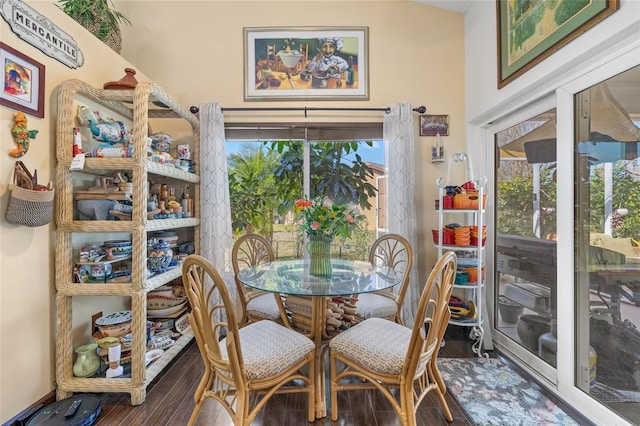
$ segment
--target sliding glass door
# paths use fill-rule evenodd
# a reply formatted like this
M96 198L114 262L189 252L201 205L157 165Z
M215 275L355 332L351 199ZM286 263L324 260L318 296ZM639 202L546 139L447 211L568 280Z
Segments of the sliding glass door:
M558 88L545 99L523 108L489 128L495 154L495 241L493 253L495 271L492 291L494 308L492 329L497 348L575 409L602 424L640 424L640 68L635 51L601 66Z
M640 93L640 65L575 94L575 207L576 227L575 231L576 299L576 386L623 417L636 424L640 423L640 308L640 127Z
M557 302L557 253L556 202L557 188L555 176L557 166L556 157L556 109L552 108L511 125L495 133L496 152L495 197L495 297L494 304L497 308L494 317L495 328L503 341L507 341L534 364L556 367L555 333Z

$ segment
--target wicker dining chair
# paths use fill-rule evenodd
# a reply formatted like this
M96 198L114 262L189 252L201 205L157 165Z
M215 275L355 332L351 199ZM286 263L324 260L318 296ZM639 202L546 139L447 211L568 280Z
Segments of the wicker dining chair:
M189 320L205 366L205 372L194 394L195 407L188 424L193 425L206 398L213 398L223 406L233 419L234 425L249 425L270 398L277 393L307 393L308 422L313 422L315 418L315 378L313 373L315 365L315 346L311 340L290 329L271 321L257 321L239 329L232 299L225 284L215 268L203 257L193 254L184 259L182 270L183 283L192 309ZM300 371L306 367L306 375Z
M242 327L249 323L267 319L282 323L286 315L284 306L280 295L252 289L239 281L236 275L242 269L270 262L276 258L271 245L266 238L254 233L248 233L238 238L232 249L232 264L238 297L242 308L242 314L239 325Z
M413 258L413 250L407 239L397 234L385 234L374 241L369 253L369 263L390 267L403 276L399 285L392 288L372 293L366 293L358 296L357 305L358 314L364 319L375 317L388 319L404 325L402 314L402 307L409 284Z
M455 252L447 252L439 260L431 272L422 292L415 319L415 323L412 329L388 320L377 318L370 318L334 337L329 343L331 380L331 420L336 422L338 415L338 391L354 389L378 389L390 402L397 413L402 424L412 426L416 424L415 414L418 406L428 392L435 391L443 408L445 418L449 421L453 420L442 390L430 366L438 352L443 324L447 323L450 315L448 304L452 289L457 265L457 258Z

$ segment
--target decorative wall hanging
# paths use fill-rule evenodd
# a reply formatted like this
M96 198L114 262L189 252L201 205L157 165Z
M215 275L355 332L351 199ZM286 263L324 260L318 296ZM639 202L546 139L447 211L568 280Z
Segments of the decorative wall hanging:
M0 95L0 104L8 106L25 112L41 118L44 118L44 96L45 74L45 66L21 53L5 44L0 41L0 63L2 67L3 79L3 86Z
M75 40L60 28L21 0L0 0L0 14L9 24L16 35L40 50L44 53L71 68L78 68L84 64L84 57Z
M19 158L23 156L28 152L30 145L30 141L37 136L38 130L28 130L28 120L22 111L18 111L14 118L15 124L11 129L11 133L17 146L17 147L10 151L9 155L14 158Z
M420 136L449 136L449 115L420 115Z
M369 100L368 57L368 27L283 28L244 28L244 81L246 101L275 100Z
M498 62L498 89L506 85L614 12L619 6L618 0L594 0L588 1L566 0L526 2L515 2L503 0L497 0Z

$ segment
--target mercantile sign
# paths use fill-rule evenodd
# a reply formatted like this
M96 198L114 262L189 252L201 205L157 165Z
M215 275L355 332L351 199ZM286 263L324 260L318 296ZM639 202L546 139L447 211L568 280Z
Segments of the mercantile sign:
M84 64L84 57L75 40L60 28L21 0L0 0L0 14L9 24L14 32L22 39L36 47L49 56L61 62L71 68L78 68Z

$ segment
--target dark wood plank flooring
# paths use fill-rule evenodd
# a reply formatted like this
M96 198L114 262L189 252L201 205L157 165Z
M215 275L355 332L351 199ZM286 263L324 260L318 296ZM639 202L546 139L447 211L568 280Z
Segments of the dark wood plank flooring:
M194 407L193 394L202 376L204 368L195 341L183 351L148 388L145 403L139 406L131 406L129 394L103 394L102 399L102 411L95 425L99 426L162 425L186 425ZM332 423L329 417L315 420L314 425L377 426L395 426L400 424L394 410L385 398L374 390L339 392L339 420ZM257 426L293 426L309 424L306 419L306 400L304 395L275 395L252 423ZM454 426L473 425L456 401L449 394L445 395L455 421L450 423L445 420L437 397L431 393L418 408L417 425L450 425ZM440 357L473 357L468 332L453 329L446 335L446 344L440 351ZM206 425L229 426L233 424L227 412L215 401L209 399L204 404L196 424L202 426Z

